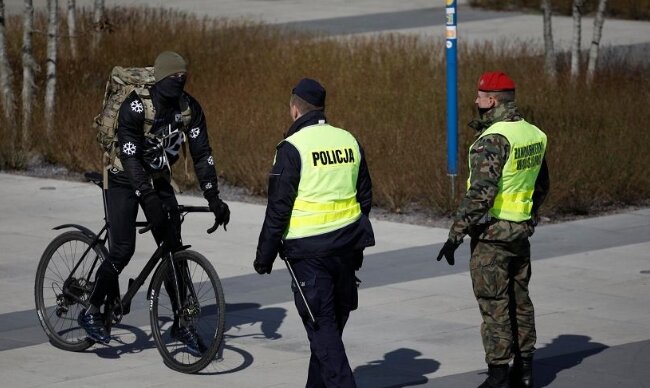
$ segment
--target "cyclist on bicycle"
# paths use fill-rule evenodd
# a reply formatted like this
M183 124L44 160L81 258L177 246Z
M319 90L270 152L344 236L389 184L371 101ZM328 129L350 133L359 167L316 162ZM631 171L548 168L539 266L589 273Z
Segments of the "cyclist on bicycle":
M177 210L177 203L171 181L170 167L177 159L182 143L187 139L200 186L218 225L227 226L230 216L229 207L220 199L214 161L208 138L205 117L198 102L183 90L187 77L187 65L182 56L174 52L166 51L157 56L154 66L155 83L150 89L155 115L149 132L145 134L145 116L142 99L136 92L132 92L121 105L118 116L117 137L119 149L119 160L109 167L106 201L107 220L109 224L109 256L98 268L93 291L90 297L90 307L79 316L79 324L86 332L89 338L97 342L108 343L111 339L106 330L100 309L103 304L113 302L119 295L118 276L128 263L135 251L136 221L139 205L141 205L158 244L162 243L165 250L173 252L180 248L180 216ZM191 350L199 353L202 347L193 327L180 325L176 319L171 334ZM187 106L192 114L188 125L184 125L181 112L187 112Z

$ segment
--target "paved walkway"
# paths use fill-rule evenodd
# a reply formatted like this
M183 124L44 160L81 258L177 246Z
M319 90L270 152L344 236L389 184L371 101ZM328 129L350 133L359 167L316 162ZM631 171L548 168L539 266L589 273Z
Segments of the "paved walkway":
M434 1L428 0L209 0L185 0L181 2L172 2L161 0L106 0L106 6L141 6L173 8L211 17L242 18L267 22L312 31L320 31L328 35L342 35L387 32L418 34L441 39L444 35L445 12L443 0ZM460 0L458 26L459 44L490 41L508 41L519 40L542 45L542 14L514 12L499 12L471 9L465 0ZM630 46L631 55L650 49L650 22L607 19L604 25L601 42L603 46ZM571 17L553 16L553 28L556 50L568 49L572 40L573 23ZM584 17L582 27L582 47L587 49L592 39L593 17ZM5 0L7 15L20 13L24 6L22 0ZM46 10L46 0L34 0L35 9ZM79 6L91 6L91 2L77 2Z
M250 267L265 207L246 203L230 203L233 216L227 232L205 235L211 217L199 214L188 218L184 226L185 240L211 260L223 281L227 304L227 334L223 360L213 362L203 374L190 376L173 372L164 366L150 336L145 294L135 297L132 313L126 317L117 333L121 342L114 341L110 346L96 346L83 353L67 353L49 345L34 313L33 282L38 260L47 243L60 232L50 229L59 224L76 222L97 230L102 218L100 189L89 183L40 179L0 173L0 296L0 373L4 387L65 387L76 386L165 387L170 386L295 387L304 386L309 353L308 344L291 299L288 273L278 264L270 276L258 276ZM535 366L539 387L650 387L650 257L650 208L620 214L540 227L532 240L534 258L531 291L536 309L539 341ZM352 314L344 339L359 387L476 387L484 378L485 365L479 332L480 318L472 292L467 266L468 244L462 245L454 268L432 260L447 235L445 229L376 221L377 246L369 249L363 268L359 310ZM147 237L139 237L137 252L122 278L123 282L141 268L153 246ZM203 198L180 196L181 203L203 204Z

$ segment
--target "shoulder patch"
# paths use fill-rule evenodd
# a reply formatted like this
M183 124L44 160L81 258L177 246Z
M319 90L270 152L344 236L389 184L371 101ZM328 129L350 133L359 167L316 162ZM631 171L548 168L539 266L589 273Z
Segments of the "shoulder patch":
M143 113L144 109L144 107L141 101L137 99L134 99L130 104L131 111L135 112L136 113Z

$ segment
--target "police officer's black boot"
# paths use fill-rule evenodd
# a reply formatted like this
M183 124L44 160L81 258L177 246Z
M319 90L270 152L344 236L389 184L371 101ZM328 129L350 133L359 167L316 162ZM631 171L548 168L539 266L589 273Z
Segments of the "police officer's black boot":
M515 357L510 373L510 382L511 388L533 388L533 379L532 364L533 366L532 356L530 357Z
M504 365L488 365L488 378L477 388L510 388L509 381L509 377L508 373L509 369L508 363Z

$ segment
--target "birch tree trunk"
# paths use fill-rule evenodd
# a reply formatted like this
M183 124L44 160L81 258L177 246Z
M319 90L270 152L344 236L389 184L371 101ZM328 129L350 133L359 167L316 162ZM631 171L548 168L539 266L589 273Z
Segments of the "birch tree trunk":
M15 105L12 87L13 78L11 68L9 63L6 42L5 13L4 1L0 0L0 96L5 118L10 132L8 137L10 141L10 148L12 152L15 140L15 130L14 113Z
M574 79L579 75L580 58L581 40L581 18L582 6L585 0L574 0L572 9L573 19L573 39L571 53L571 66L570 70L571 78Z
M22 63L23 67L22 105L22 134L21 147L23 151L28 151L31 147L30 141L31 137L32 109L32 105L35 85L34 80L35 62L33 56L32 40L34 19L34 12L32 0L24 0L25 8L24 12L23 29Z
M76 28L76 0L67 0L67 22L71 54L73 59L76 59L78 55L77 45Z
M543 12L543 27L544 39L545 57L544 68L547 75L554 79L557 73L556 58L554 50L554 46L552 28L552 7L551 0L543 0L541 5Z
M597 63L599 52L600 42L602 34L602 29L605 21L604 14L606 7L607 0L599 0L596 16L594 20L593 36L591 45L590 47L588 64L586 76L587 83L592 83Z
M48 138L51 137L54 124L55 94L56 88L56 72L57 50L58 4L58 0L48 0L48 19L47 42L47 58L46 75L45 108L44 112Z
M93 15L94 30L93 37L93 51L97 47L101 39L102 28L102 24L104 21L104 0L94 0Z

